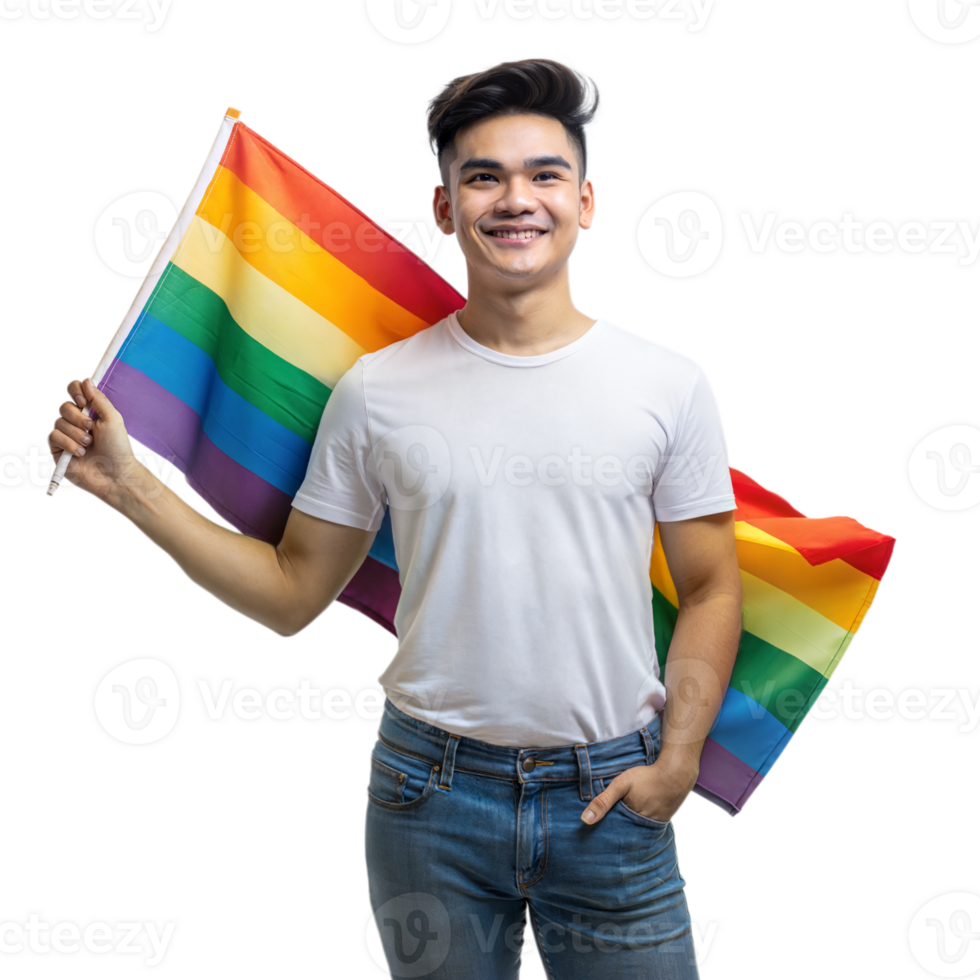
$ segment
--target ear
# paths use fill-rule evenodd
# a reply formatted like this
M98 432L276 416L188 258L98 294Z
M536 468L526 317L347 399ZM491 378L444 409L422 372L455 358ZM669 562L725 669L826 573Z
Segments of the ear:
M591 226L594 216L595 202L594 193L591 181L587 180L583 182L580 193L580 206L579 227L583 229L587 229Z
M433 203L433 211L436 223L440 230L447 235L453 235L455 230L449 193L445 186L440 185L435 188Z

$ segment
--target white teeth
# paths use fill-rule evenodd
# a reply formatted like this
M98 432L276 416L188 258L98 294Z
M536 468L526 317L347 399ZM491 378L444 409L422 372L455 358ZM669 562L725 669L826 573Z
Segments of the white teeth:
M513 231L499 230L501 231L493 231L490 233L496 237L506 238L512 240L523 239L528 239L538 237L544 233L539 230L530 230L517 232Z

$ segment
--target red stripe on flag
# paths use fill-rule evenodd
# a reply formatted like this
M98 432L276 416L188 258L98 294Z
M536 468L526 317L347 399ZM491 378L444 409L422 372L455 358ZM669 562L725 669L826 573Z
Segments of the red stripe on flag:
M785 499L766 489L745 474L733 468L729 468L738 510L735 516L735 520L743 520L753 523L752 518L761 517L804 517L804 515L791 506Z
M235 126L221 163L276 210L368 283L430 326L464 305L465 299L425 263L335 191L239 121Z
M730 469L737 507L734 515L736 520L744 521L795 548L813 566L838 558L879 581L891 559L895 538L872 530L849 517L807 518L781 497L767 490L740 471Z

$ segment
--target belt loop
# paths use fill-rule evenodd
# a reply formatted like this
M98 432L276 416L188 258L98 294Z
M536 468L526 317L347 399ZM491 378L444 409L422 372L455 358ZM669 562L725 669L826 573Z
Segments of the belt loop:
M654 761L654 753L655 755L653 740L647 728L645 727L639 729L646 753L646 765L651 765Z
M593 799L591 768L587 745L583 743L575 745L575 750L579 766L580 774L580 796L583 801L587 801Z
M438 784L439 788L450 790L454 766L455 754L460 738L458 735L450 734L446 744L441 770L441 778Z

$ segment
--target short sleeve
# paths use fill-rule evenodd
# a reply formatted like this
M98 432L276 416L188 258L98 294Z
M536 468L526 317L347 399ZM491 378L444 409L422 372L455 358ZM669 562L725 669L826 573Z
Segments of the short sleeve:
M675 430L654 479L653 500L655 519L659 521L677 521L736 509L736 504L728 465L727 450L719 413L710 385L703 371L698 367L692 384L685 397L677 416Z
M320 519L373 531L380 527L384 514L383 488L374 467L369 422L366 411L363 387L363 365L359 359L337 382L326 404L318 428L305 477L293 501L293 507Z

